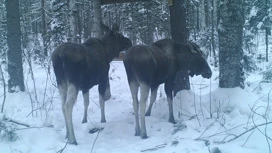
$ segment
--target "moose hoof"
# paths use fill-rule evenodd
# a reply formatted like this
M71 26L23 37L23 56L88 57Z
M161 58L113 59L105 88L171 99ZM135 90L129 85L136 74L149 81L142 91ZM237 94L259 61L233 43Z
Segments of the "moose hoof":
M79 144L75 141L77 140L69 140L68 143L72 145L77 145Z
M136 132L135 135L136 136L140 136L140 132Z
M146 112L145 116L150 116L152 114L150 112Z
M88 120L84 119L82 120L82 124L87 123L87 121Z
M148 138L146 134L142 134L141 137L143 139L144 139Z
M176 124L174 117L171 118L170 117L168 121L171 123Z

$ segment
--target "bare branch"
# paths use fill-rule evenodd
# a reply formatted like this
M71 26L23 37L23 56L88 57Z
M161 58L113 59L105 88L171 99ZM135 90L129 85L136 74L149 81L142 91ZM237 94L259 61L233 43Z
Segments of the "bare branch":
M240 137L249 132L261 126L265 126L269 124L272 124L272 120L271 122L263 123L255 126L246 131L245 131L231 139L226 141L217 142L215 143L221 144L228 143L235 140Z
M62 153L66 147L68 143L68 138L67 141L64 147L55 153Z
M1 65L0 63L0 71L1 75L0 73L2 79L1 79L3 83L3 85L4 95L2 104L1 113L3 113L4 109L5 102L6 98L6 85L4 76Z
M30 127L30 125L23 123L22 123L18 121L16 121L12 119L8 118L4 116L3 119L3 120L14 123L20 125L28 127Z
M165 142L164 144L158 145L152 148L147 149L143 150L140 151L142 152L151 151L155 151L162 148L166 147L167 144Z

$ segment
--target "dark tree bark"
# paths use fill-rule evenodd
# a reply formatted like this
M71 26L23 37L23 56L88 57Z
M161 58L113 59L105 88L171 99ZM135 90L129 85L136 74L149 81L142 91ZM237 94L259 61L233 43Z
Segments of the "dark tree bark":
M215 38L214 32L215 28L214 27L215 23L214 20L215 22L214 13L214 7L215 9L214 4L214 0L211 1L212 6L210 7L212 7L211 12L211 17L212 31L211 42L212 40L211 48L212 46L212 51L214 59L214 66L217 67L218 67L218 63L215 49L215 43L214 36Z
M49 44L47 33L46 17L45 6L45 0L41 0L41 6L42 22L42 30L43 46L44 56L48 56L48 42Z
M8 71L9 75L8 86L9 92L14 92L16 91L16 87L19 87L20 91L25 91L24 81L23 70L21 43L20 19L19 5L19 1L17 0L7 0L5 1L6 5L7 15L6 13L7 19L7 34L8 54Z
M267 26L265 29L265 37L266 51L266 62L268 62L268 58L269 52L268 53L269 43L268 45L269 41L268 43L268 37L270 34L270 30Z
M210 16L209 13L210 15L209 11L210 9L209 4L209 0L204 0L204 4L205 18L205 23L207 28L210 24Z
M69 13L70 29L70 31L69 36L72 42L76 43L80 43L80 42L81 30L80 32L81 23L79 17L79 12L78 7L75 0L68 0Z
M172 39L178 42L183 42L183 43L187 42L189 36L189 32L187 28L187 24L186 7L185 0L170 0L169 3L170 13L171 29ZM175 96L178 91L185 89L189 90L190 88L189 76L187 71L180 71L182 72L178 72L177 77L176 75L174 90L174 94Z
M101 22L102 24L102 13L101 4L101 0L94 0L93 3L93 13L94 17L93 24L93 29L94 37L98 38L102 37Z
M243 52L242 47L243 25L244 24L243 17L243 10L242 8L243 0L219 0L219 7L218 11L219 21L218 31L219 37L219 66L220 70L219 75L219 87L226 88L240 87L244 88L244 76L242 62Z
M91 2L89 0L85 0L84 3L84 8L85 6L83 19L84 25L83 23L84 38L85 40L91 37L92 25L92 21L93 17L91 11L92 10L91 6Z
M95 37L99 38L102 37L102 28L101 30L102 17L101 0L94 0L93 2L94 24L93 22L94 33ZM106 91L104 99L106 102L106 100L110 99L111 95L109 79L108 78Z

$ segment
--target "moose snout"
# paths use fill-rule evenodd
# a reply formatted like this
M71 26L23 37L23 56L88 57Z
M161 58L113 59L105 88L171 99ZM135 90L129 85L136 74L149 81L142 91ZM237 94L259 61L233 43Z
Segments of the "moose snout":
M205 78L210 79L212 75L212 71L210 69L206 71L205 71L201 74L203 78Z

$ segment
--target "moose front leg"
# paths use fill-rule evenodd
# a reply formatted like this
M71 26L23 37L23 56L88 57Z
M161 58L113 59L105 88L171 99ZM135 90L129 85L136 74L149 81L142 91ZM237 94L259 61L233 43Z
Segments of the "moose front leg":
M173 123L174 125L175 123L175 121L173 113L173 93L172 95L173 89L173 81L167 81L169 82L165 82L165 92L167 96L167 100L169 108L169 122Z
M83 92L82 90L84 101L84 114L83 118L82 123L87 123L87 114L89 103L89 90L84 90Z

